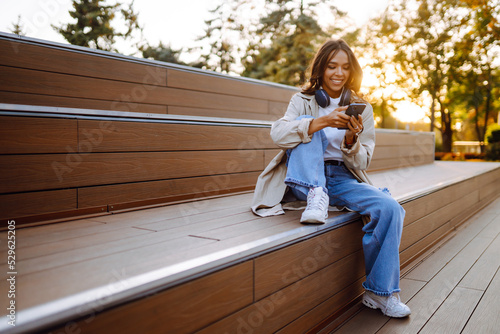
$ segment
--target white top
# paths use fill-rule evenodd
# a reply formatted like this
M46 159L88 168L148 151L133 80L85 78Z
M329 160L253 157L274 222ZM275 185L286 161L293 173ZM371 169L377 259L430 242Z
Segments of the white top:
M329 143L326 150L324 154L324 160L334 160L343 161L343 156L340 147L346 130L340 130L336 128L328 127L323 129ZM330 104L327 108L319 107L319 117L324 116L330 113L335 109L339 107L340 97L338 98L330 98Z

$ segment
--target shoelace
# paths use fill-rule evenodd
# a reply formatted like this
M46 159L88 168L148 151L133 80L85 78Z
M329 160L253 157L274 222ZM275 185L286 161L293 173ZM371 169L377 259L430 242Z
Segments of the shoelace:
M388 299L386 307L386 309L391 309L399 306L401 300L399 294L392 294Z
M319 191L323 192L324 191L320 188L315 188L314 190L309 192L307 200L307 205L306 210L324 210L325 207L327 207L327 197L322 195Z

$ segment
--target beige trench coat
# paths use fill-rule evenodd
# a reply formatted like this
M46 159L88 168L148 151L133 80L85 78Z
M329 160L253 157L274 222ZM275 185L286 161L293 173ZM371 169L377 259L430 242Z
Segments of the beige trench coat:
M296 120L300 115L310 115L317 119L319 108L314 96L298 93L292 97L285 115L273 124L271 130L271 136L273 140L282 150L267 166L258 178L251 208L253 212L261 217L284 214L281 203L288 187L284 182L286 174L286 150L295 147L301 143L309 143L313 137L308 135L308 130L312 118ZM343 154L343 159L346 166L360 182L371 183L365 171L369 167L375 144L375 134L373 110L369 103L362 114L364 129L355 144L350 148L346 147L343 140L341 144L341 150Z

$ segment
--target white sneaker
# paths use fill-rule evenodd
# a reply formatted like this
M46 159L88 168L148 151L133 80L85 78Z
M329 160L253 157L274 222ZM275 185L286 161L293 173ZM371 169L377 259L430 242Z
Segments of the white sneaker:
M322 187L310 188L307 198L307 206L301 217L300 223L319 224L325 224L328 217L328 212L329 198L328 194L324 191Z
M386 297L377 295L369 291L365 291L363 298L362 303L366 306L373 309L380 309L384 315L397 318L402 318L410 315L411 311L408 306L401 302L399 294L395 293L390 296Z

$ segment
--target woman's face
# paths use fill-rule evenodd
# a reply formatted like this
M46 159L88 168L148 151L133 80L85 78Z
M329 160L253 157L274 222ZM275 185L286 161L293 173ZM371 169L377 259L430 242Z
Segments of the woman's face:
M349 78L351 71L350 65L347 53L343 50L339 50L336 55L332 57L327 64L325 71L322 78L322 85L323 89L327 92L330 97L334 98L338 98L341 94L342 88L346 83Z

